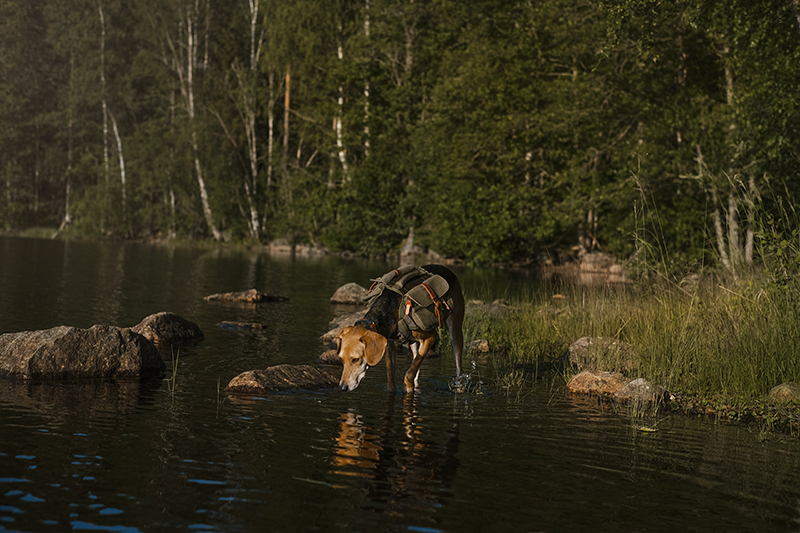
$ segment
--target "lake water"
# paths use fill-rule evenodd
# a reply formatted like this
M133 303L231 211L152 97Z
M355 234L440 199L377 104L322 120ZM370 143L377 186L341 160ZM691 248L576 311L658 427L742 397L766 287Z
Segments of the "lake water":
M113 243L81 243L0 237L0 333L67 325L87 327L97 323L131 327L153 312L171 311L197 323L206 335L202 344L181 350L172 386L172 368L163 380L136 382L29 383L0 380L0 531L148 531L224 532L287 531L800 531L800 449L795 439L763 438L749 427L673 415L659 420L657 432L640 432L624 414L602 409L595 400L566 396L562 380L544 377L524 388L524 394L508 396L493 385L491 363L476 364L486 385L485 394L454 394L446 386L455 369L449 356L427 361L420 376L421 392L387 397L382 369L370 372L356 391L301 392L254 398L229 397L222 389L238 373L282 363L311 363L323 351L319 338L331 318L346 311L327 303L336 288L352 280L364 284L395 265L363 260L289 258L242 250L205 250ZM534 279L491 271L459 271L467 297L499 298L519 291L554 290ZM288 296L289 301L248 308L212 305L202 299L211 293L252 289ZM224 330L216 325L223 320L266 323L268 328L256 332Z

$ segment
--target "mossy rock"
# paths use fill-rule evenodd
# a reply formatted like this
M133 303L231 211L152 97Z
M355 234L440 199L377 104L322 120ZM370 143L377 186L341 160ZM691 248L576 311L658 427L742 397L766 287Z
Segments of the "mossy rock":
M791 382L787 382L774 387L769 391L769 398L775 401L795 401L800 400L800 384Z

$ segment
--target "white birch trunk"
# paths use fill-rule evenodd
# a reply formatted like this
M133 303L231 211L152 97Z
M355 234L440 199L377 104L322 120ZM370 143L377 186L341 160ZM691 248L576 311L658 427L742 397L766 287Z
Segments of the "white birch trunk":
M370 151L370 132L369 125L370 111L369 107L370 89L370 84L368 79L365 83L364 92L365 101L364 106L364 134L365 138L364 143L364 153L365 157L369 157ZM370 7L369 0L366 0L365 5L365 12L364 31L368 41L370 37Z
M116 141L119 161L120 173L122 204L123 218L126 213L126 175L123 148L116 121L114 115L109 110L109 114L112 122L112 126Z
M269 103L267 111L268 117L268 135L267 158L267 189L271 188L274 162L273 163L274 145L274 123L275 119L274 112L275 93L274 86L274 72L270 71L268 76L269 90Z
M104 170L106 183L108 183L110 178L109 151L108 146L108 112L106 98L106 83L104 66L105 60L105 43L106 31L104 14L101 2L98 2L98 8L101 27L101 41L100 68L101 90L101 101L103 116L103 150Z
M346 152L344 148L342 129L343 105L344 103L343 88L340 84L338 88L338 111L337 117L334 118L334 128L336 136L336 144L338 152L338 157L342 167L343 177L343 182L349 182L348 167L346 157ZM343 48L340 40L338 47L338 58L340 62L343 62ZM342 28L340 25L339 28L341 34Z
M198 4L199 0L195 0L194 12L187 6L186 16L187 42L186 74L185 81L185 94L187 101L187 110L190 120L192 148L197 180L200 192L203 213L210 230L215 240L219 241L222 237L214 222L212 212L209 204L207 191L203 176L202 167L200 161L196 127L193 79L193 72L197 57L194 17L198 11Z

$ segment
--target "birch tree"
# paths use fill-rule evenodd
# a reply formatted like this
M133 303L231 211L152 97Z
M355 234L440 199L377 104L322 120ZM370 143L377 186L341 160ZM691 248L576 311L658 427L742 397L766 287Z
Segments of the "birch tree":
M160 27L158 22L151 16L151 24L156 32L160 34L163 41L161 49L161 62L176 75L184 110L187 116L194 172L198 187L203 215L210 232L215 240L222 240L222 235L216 225L210 205L200 154L198 138L198 116L195 92L195 71L198 55L198 41L197 34L199 14L199 0L187 0L175 10L177 20L169 21L177 28Z

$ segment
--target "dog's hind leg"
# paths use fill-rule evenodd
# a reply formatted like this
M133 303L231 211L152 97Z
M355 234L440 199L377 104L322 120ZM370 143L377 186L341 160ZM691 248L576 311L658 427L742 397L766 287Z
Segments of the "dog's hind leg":
M460 297L460 305L454 306L454 310L447 319L446 323L449 335L450 335L455 359L456 369L456 378L459 378L462 374L463 331L464 308L463 297Z
M418 377L421 365L424 359L432 345L435 339L435 334L426 334L421 340L415 332L416 342L412 343L411 347L414 358L410 367L404 377L404 383L406 392L412 392L418 384Z

